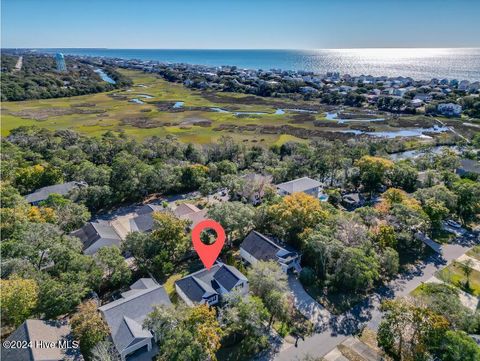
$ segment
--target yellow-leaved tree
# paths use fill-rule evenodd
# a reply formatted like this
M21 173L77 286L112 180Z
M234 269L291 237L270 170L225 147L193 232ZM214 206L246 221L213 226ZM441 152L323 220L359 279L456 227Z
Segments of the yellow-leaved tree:
M284 196L279 203L274 204L269 207L268 212L272 222L271 223L275 233L294 245L299 246L300 240L305 238L311 230L319 223L326 220L330 214L330 205L320 202L317 198L302 192Z
M77 311L70 321L74 338L80 342L80 347L83 355L89 355L93 347L100 342L106 339L109 333L109 328L103 320L100 314L97 310L97 306L95 300L90 300L79 305Z
M392 161L384 158L371 156L363 156L354 164L359 168L359 172L360 182L363 186L365 191L373 193L379 189L379 187L387 181L388 170L389 171L393 168L394 164Z
M16 327L19 325L32 315L37 305L38 295L38 286L35 280L29 279L24 279L17 277L11 278L13 279L0 280L0 308L2 311L2 319L5 323Z

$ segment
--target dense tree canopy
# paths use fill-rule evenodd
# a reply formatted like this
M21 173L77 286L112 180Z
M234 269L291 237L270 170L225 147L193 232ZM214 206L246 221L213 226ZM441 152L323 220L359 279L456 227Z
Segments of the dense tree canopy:
M80 342L80 348L84 357L89 357L94 346L98 343L105 340L109 334L109 329L106 323L105 323L97 309L97 306L95 300L90 300L80 305L70 321L73 336Z
M155 212L153 216L154 220L154 224L152 232L148 233L133 232L128 235L122 246L125 251L130 253L135 260L136 265L145 271L151 272L158 275L165 275L172 271L174 265L186 252L191 247L191 243L186 234L187 221L181 220L177 218L166 210L165 212Z
M385 158L387 153L398 150L406 144L395 140L357 140L346 142L314 141L308 144L290 142L268 148L237 143L230 137L223 137L216 143L204 145L181 144L175 137L154 137L138 141L122 133L108 132L98 137L85 137L70 131L50 131L34 127L20 127L2 140L2 168L1 207L2 296L5 283L20 279L35 285L19 292L36 301L25 309L14 310L19 316L7 321L13 324L33 315L48 318L71 314L93 289L106 298L129 283L131 278L151 274L162 280L185 265L192 245L188 236L188 224L167 211L155 213L152 233L131 232L120 249L104 247L94 256L83 255L81 242L68 234L96 214L155 196L171 196L192 199L227 188L230 196L242 189L239 179L245 174L271 175L273 184L306 176L322 181L331 198L331 205L302 192L280 198L269 185L255 191L266 190L261 205L254 206L234 201L218 203L218 194L198 202L199 207L207 207L208 216L222 223L232 241L226 245L225 253L237 264L236 254L238 243L253 228L297 249L303 255L301 280L309 291L319 290L329 296L344 293L364 297L366 292L395 276L406 259L412 260L423 256L423 244L414 236L419 232L429 232L441 226L443 220L453 218L469 225L476 222L479 209L479 183L453 173L459 156L450 154L431 154L408 161L393 162ZM248 275L253 296L226 301L225 312L217 321L211 309L203 309L194 314L187 310L165 310L151 318L152 326L166 337L161 345L161 359L213 359L220 343L238 342L246 354L251 355L267 347L266 324L290 323L292 304L286 288L285 276L276 265L260 265L249 268ZM445 341L429 353L452 359L471 346L460 331L478 332L478 317L459 306L448 289L422 296L422 305L427 304L434 316L423 310L403 308L415 321L414 327L392 308L391 320L419 329L419 335L404 354L411 355L431 341L429 328L445 318L454 334L445 334ZM34 206L27 203L24 196L40 187L68 181L86 181L88 186L79 188L64 196L54 195ZM351 213L342 208L344 193L358 191L365 200L364 206ZM385 347L397 353L400 329L392 329L387 325L382 329ZM428 171L433 175L430 183L417 182L417 171ZM109 355L111 345L100 343L91 354ZM133 257L135 272L133 276L124 259L127 255ZM216 334L219 325L226 331L207 343L206 335ZM465 342L465 346L458 350L453 344ZM195 331L199 327L203 329L202 337Z
M181 308L174 310L165 308L165 306L159 306L151 313L145 321L145 326L154 331L158 338L159 350L158 359L161 360L193 361L216 360L216 352L220 347L220 343L223 332L217 319L215 309L211 308L207 305L201 305L191 308Z
M303 232L307 233L317 225L321 221L325 219L329 216L329 209L326 204L321 202L312 196L304 193L294 193L284 197L277 203L270 206L268 211L272 224L273 231L283 238L289 241L293 244L298 244Z
M2 321L15 327L19 325L33 314L37 306L38 294L38 286L34 279L22 279L17 277L5 280L0 280L0 306L2 310Z
M28 54L23 54L23 63L22 68L18 71L11 71L13 67L8 67L10 71L2 71L1 96L1 101L14 101L32 99L41 99L73 96L108 91L113 89L132 84L131 80L125 77L111 67L105 68L106 72L116 81L116 85L102 81L98 74L94 72L94 68L72 57L66 57L67 72L57 72L54 56L30 53ZM19 57L12 54L6 54L2 52L2 64L15 63Z

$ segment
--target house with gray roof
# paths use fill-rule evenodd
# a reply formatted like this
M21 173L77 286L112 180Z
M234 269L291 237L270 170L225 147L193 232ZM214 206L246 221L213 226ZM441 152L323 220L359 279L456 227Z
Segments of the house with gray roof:
M142 205L138 210L137 208L136 213L139 215L150 214L153 212L157 211L161 211L165 209L162 205L152 204L144 204L146 205Z
M197 224L206 218L207 209L200 209L194 205L189 203L182 203L172 209L156 205L147 205L143 206L136 212L138 215L130 220L130 230L140 232L152 232L154 223L153 216L153 212L164 211L172 212L177 218L189 221L189 227L193 228Z
M98 221L86 223L83 227L78 230L72 232L71 235L79 238L83 244L83 252L88 255L95 254L100 248L104 247L115 246L120 247L121 242L121 238L109 222L101 220Z
M137 355L142 352L148 352L152 350L154 336L151 331L143 327L143 322L149 313L153 311L155 306L160 305L172 306L170 300L164 288L151 278L141 278L130 286L130 290L123 293L121 298L98 308L103 318L109 327L112 341L123 361L127 360L129 355L133 353Z
M308 177L303 177L287 182L281 183L276 186L279 194L283 196L298 192L302 192L313 196L317 199L321 193L321 184L319 181L312 179Z
M243 241L240 247L240 255L242 259L250 264L255 264L259 261L277 261L284 272L295 271L299 273L301 270L300 261L301 263L301 255L292 249L286 246L282 246L273 239L264 235L259 232L252 230Z
M154 222L152 213L149 213L145 214L139 215L129 220L130 226L130 230L133 232L140 232L144 233L147 232L151 232L153 229Z
M480 162L475 160L464 158L460 160L460 164L458 168L456 169L456 173L461 176L464 176L470 174L480 174Z
M67 195L70 191L76 188L81 187L87 186L86 182L79 182L73 181L66 183L48 186L38 189L34 192L25 196L26 201L31 204L35 205L45 200L52 194L59 194L63 196Z
M5 341L31 343L31 347L4 348L2 342L1 355L1 359L7 361L79 361L83 360L79 347L78 342L73 340L70 327L66 322L55 320L50 321L46 320L28 319L17 328ZM52 342L58 347L46 347L44 344Z
M130 225L130 231L135 232L151 232L153 229L153 212L165 211L164 207L160 205L151 204L147 204L140 207L136 212L137 216L134 217L129 220Z
M214 305L219 303L222 297L234 291L243 295L247 294L249 289L248 280L242 273L232 266L218 262L209 269L203 269L197 272L191 274L175 282L175 287L177 293L187 305L192 306L202 304Z

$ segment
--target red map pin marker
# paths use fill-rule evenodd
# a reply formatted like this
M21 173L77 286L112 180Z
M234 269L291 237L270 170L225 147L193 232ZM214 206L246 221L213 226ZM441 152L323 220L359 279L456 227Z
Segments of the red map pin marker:
M226 235L224 230L222 226L218 223L212 220L209 219L202 221L195 226L192 231L192 241L195 251L196 251L205 267L209 270L215 262L225 242ZM202 231L207 229L212 229L217 233L217 237L214 243L210 245L207 245L202 242L200 236Z

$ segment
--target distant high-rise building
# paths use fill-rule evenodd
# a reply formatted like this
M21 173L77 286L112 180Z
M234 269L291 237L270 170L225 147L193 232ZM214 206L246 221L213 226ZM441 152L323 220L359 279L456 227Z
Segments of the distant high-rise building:
M62 53L57 53L55 57L57 69L57 71L62 72L66 71L67 70L66 67L64 56Z

